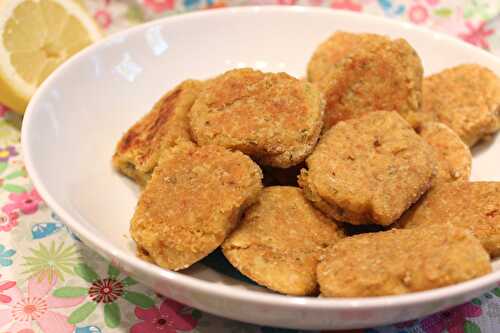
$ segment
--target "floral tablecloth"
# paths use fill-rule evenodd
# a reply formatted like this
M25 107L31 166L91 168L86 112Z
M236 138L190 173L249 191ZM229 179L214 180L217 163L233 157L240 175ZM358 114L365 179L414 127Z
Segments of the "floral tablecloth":
M203 333L245 333L298 332L293 330L254 326L213 316L185 306L163 296L158 295L124 274L79 241L44 203L30 182L23 164L19 141L19 117L0 105L0 332L19 333L41 332L50 333L88 333L111 332L150 333L196 332ZM226 6L267 4L324 6L336 10L363 11L400 20L405 20L451 34L477 46L500 55L500 33L495 28L500 26L500 1L484 0L455 1L437 0L236 0L131 0L127 1L109 0L83 0L104 31L111 33L148 20L191 10L220 8ZM500 288L496 288L464 305L419 320L386 327L349 331L353 333L445 333L500 333Z

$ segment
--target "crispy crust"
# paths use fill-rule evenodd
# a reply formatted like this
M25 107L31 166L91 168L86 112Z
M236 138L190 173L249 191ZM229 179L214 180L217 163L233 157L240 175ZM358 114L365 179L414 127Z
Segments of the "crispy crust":
M369 113L359 118L339 123L324 134L316 148L306 161L309 171L303 171L299 179L299 184L304 190L306 197L320 209L334 219L354 224L370 224L389 225L399 218L404 211L416 201L429 189L435 170L435 162L432 158L431 148L413 130L405 120L395 112L378 111Z
M481 242L492 257L500 256L500 182L456 182L441 184L432 189L416 206L401 219L398 226L406 228L419 228L424 229L429 227L430 225L448 223L460 227L468 228Z
M333 66L334 66L350 53L360 47L368 45L372 43L383 41L390 41L390 39L385 36L375 34L365 33L358 34L341 31L337 31L317 47L308 64L307 73L307 77L310 82L315 83L320 82Z
M150 180L141 195L134 215L131 222L130 232L142 253L148 253L151 260L162 267L174 270L184 269L206 256L220 245L236 225L243 210L255 201L262 187L261 181L262 173L258 166L248 157L239 152L232 152L222 147L212 145L200 147L190 144L179 144L163 155Z
M140 184L145 185L164 150L182 141L191 141L189 132L188 113L198 94L201 89L202 83L194 80L187 80L168 92L153 106L152 110L131 127L123 136L118 143L112 161L115 168L123 174L131 178Z
M324 103L320 92L309 83L294 78L285 73L264 73L250 69L235 69L227 72L210 81L202 92L192 108L190 117L191 131L194 138L199 145L215 144L244 152L264 165L286 168L299 163L311 152L321 133Z
M439 121L447 125L458 134L467 145L471 146L500 129L500 114L499 110L500 100L500 79L490 70L477 64L466 64L450 68L425 78L423 86L423 111L436 116Z
M433 148L436 157L437 165L437 172L434 180L434 184L457 181L468 181L471 173L472 157L469 147L464 143L456 133L447 126L442 123L434 122L430 122L422 125L419 135Z
M416 128L424 115L420 115L423 70L420 58L412 47L403 38L392 41L384 39L376 39L367 45L360 47L351 53L330 69L321 81L317 82L318 89L323 92L326 102L324 122L324 130L328 129L335 124L340 121L358 117L369 112L380 110L397 111Z
M278 292L293 295L311 295L317 293L316 268L319 258L324 252L325 248L337 242L343 235L337 225L315 208L304 198L301 189L294 187L277 186L265 188L261 193L256 203L246 213L240 225L226 240L223 244L223 252L227 259L242 273L258 283Z
M426 228L407 230L393 229L389 231L368 234L364 234L346 238L338 242L331 247L326 258L317 266L317 275L322 297L364 297L402 294L442 287L476 278L491 272L490 258L477 239L468 230L445 224L430 226Z

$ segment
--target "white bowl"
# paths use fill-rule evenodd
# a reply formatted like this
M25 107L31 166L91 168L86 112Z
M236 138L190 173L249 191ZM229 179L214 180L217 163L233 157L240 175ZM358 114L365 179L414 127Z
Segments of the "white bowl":
M192 306L214 314L257 324L305 329L361 328L414 319L467 301L494 286L500 279L500 263L495 264L495 271L489 275L464 283L440 289L398 296L370 298L335 298L291 297L275 294L265 289L231 278L199 263L181 274L169 271L137 259L128 229L138 195L138 188L112 169L110 161L117 141L125 130L144 114L165 91L186 78L206 78L235 67L249 66L268 71L284 71L299 77L304 76L307 61L315 47L335 30L379 33L406 38L420 54L427 74L464 62L475 62L486 66L500 74L500 61L490 54L452 38L400 22L346 12L297 7L246 7L202 12L163 19L114 35L78 54L49 77L32 99L25 116L22 132L22 144L27 169L36 187L48 204L86 244L156 291ZM474 152L473 180L499 180L500 143L499 140Z

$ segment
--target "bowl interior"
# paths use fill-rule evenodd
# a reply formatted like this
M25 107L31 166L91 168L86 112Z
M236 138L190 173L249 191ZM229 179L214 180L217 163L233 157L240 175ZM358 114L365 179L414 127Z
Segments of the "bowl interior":
M56 211L73 220L72 225L95 236L87 241L102 242L113 251L135 256L134 244L129 235L129 221L133 213L139 190L133 183L113 170L110 161L116 143L126 129L143 115L165 91L186 78L204 79L232 68L249 66L266 71L285 71L298 77L303 77L308 59L317 45L336 30L379 33L407 39L420 55L427 74L464 62L478 62L500 74L500 63L492 56L475 48L414 27L408 24L346 13L298 8L282 11L278 9L227 10L183 16L156 22L113 36L102 43L83 52L63 66L46 81L30 105L24 129L23 145L31 173L42 193ZM231 285L240 288L269 292L246 281L225 265L223 258L216 253L203 262L182 273L204 280ZM500 173L497 166L500 158L500 142L497 140L474 149L473 180L500 180Z

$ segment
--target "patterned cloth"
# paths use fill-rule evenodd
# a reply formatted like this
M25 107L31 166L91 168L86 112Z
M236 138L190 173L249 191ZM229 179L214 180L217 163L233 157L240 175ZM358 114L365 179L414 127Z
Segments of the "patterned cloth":
M194 332L205 333L249 333L294 332L298 331L255 326L213 316L185 306L155 293L119 272L116 268L80 242L45 204L31 184L23 164L19 141L19 118L0 105L0 332L23 333L35 332L56 333L90 333L107 332L154 333ZM366 12L409 21L451 34L466 41L500 55L500 33L496 33L497 17L500 12L500 2L481 0L472 1L422 0L244 0L227 1L221 0L139 0L135 1L87 0L86 4L103 29L111 33L148 20L191 10L239 5L271 4L290 5L298 4ZM500 333L500 287L464 305L418 320L387 327L349 331L353 333Z

